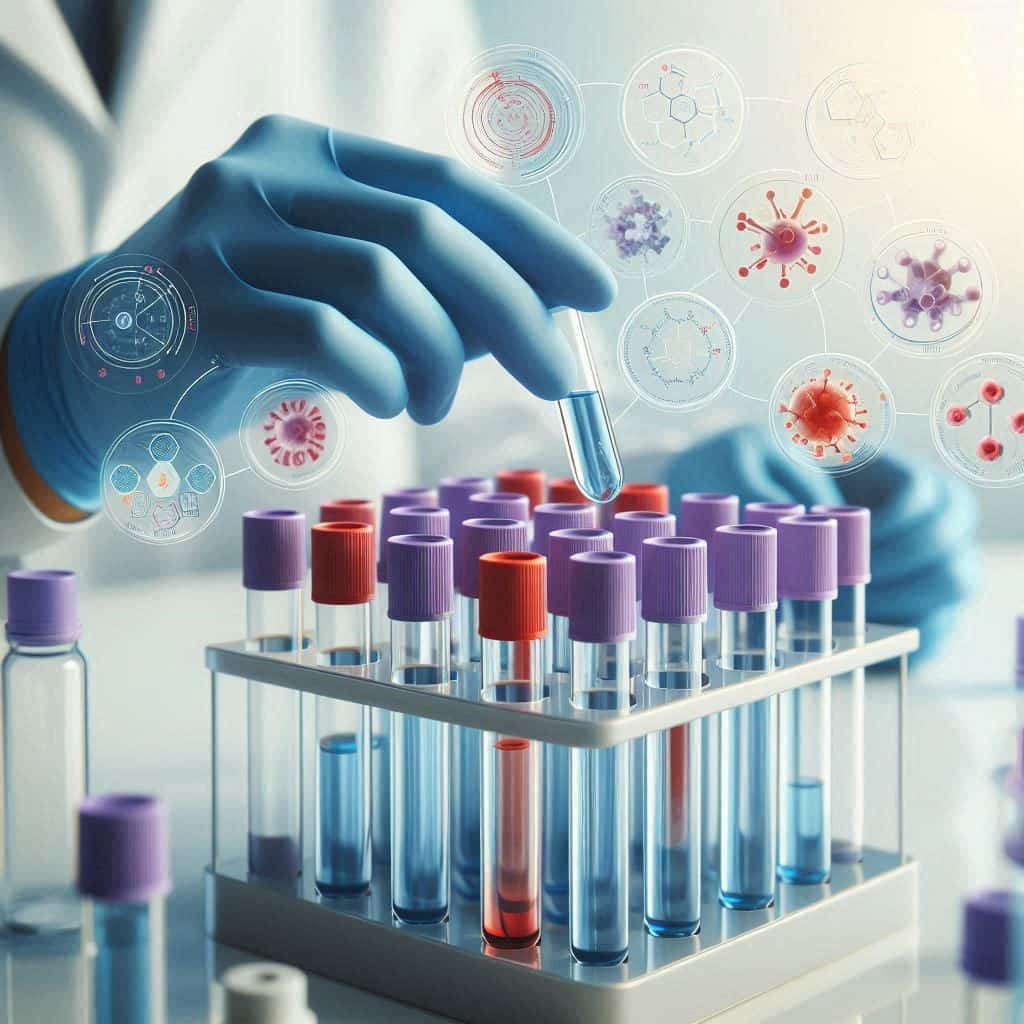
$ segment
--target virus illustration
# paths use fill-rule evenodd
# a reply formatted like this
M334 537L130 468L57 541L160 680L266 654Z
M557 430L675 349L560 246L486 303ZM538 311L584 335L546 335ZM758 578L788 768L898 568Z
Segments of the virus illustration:
M262 426L265 435L263 441L273 462L279 465L301 467L308 462L315 462L324 454L326 447L327 426L319 406L304 397L282 400L275 408L270 410Z
M982 381L978 390L978 398L966 405L952 405L945 412L946 423L952 427L960 427L972 419L974 407L982 403L982 412L987 405L987 433L976 443L975 452L979 459L985 462L994 462L1001 458L1004 453L1004 445L995 435L995 412L994 407L1000 404L1006 396L1005 387L996 380L990 378ZM1019 410L1009 415L1009 428L1015 434L1024 436L1024 410Z
M801 221L805 206L814 196L812 188L804 187L791 213L787 213L776 204L776 191L769 189L765 194L771 209L771 223L763 224L744 211L737 212L737 231L753 231L762 237L749 247L755 257L750 263L737 269L740 278L747 278L752 270L762 270L770 264L780 267L779 288L790 288L789 269L795 266L809 275L815 274L818 268L807 256L820 256L823 248L811 240L828 232L828 225L813 218Z
M629 260L640 257L660 256L672 239L666 232L673 211L664 211L660 203L646 200L639 189L631 187L629 200L621 204L614 216L604 215L607 237L613 242L620 259Z

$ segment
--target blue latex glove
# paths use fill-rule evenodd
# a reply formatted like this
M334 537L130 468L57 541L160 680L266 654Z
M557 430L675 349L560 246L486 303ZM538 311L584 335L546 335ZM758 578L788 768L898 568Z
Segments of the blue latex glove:
M872 512L872 580L867 589L867 615L872 622L913 626L921 630L921 654L933 653L950 630L956 607L973 591L978 557L974 537L977 520L975 500L967 487L948 475L936 473L888 449L864 469L838 478L798 467L754 426L744 425L706 439L678 456L671 465L668 479L674 491L736 492L743 501L794 501L812 504L848 504L868 506Z
M347 395L372 415L391 418L406 408L417 423L436 423L454 401L464 361L489 352L528 389L543 399L562 399L573 385L574 358L547 311L562 305L593 311L608 306L616 294L614 276L590 249L518 196L447 159L281 116L261 118L223 156L200 167L186 187L116 251L150 255L174 267L192 287L199 310L199 343L189 362L166 387L141 395L121 396L95 387L69 363L59 331L64 298L81 267L46 282L28 295L11 324L7 339L12 403L19 435L36 470L65 501L87 511L99 506L99 463L113 439L135 422L168 415L178 396L215 361L223 366L190 392L177 415L217 438L236 427L243 405L262 385L282 376L310 377Z

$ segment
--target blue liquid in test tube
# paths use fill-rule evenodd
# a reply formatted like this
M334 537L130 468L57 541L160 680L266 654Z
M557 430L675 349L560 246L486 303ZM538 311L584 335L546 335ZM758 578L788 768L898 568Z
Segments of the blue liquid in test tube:
M96 1024L152 1024L151 1003L153 992L153 950L151 940L150 904L146 903L113 903L97 902L93 909L93 931L96 953L94 968L94 1017Z

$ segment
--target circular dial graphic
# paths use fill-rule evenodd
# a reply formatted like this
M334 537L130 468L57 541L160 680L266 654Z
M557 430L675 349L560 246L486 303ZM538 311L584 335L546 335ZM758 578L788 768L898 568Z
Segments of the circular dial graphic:
M640 159L650 167L665 174L680 175L694 174L709 170L729 155L738 143L744 120L745 104L739 81L730 68L716 56L699 49L678 48L647 57L631 73L623 92L621 118L626 140Z
M935 394L931 411L931 429L934 442L945 461L962 477L980 486L1003 487L1018 485L1024 482L1024 360L1017 356L1001 353L986 353L963 361L954 368Z
M198 314L195 299L186 281L174 269L152 257L136 254L120 254L98 260L83 271L70 289L63 311L63 332L68 352L77 369L101 387L123 394L145 392L164 385L180 371L194 351L198 332Z
M790 367L777 381L769 403L770 428L782 451L798 464L834 475L849 473L866 465L875 457L891 435L895 419L895 409L885 382L871 366L855 357L829 353L811 356Z
M591 210L588 234L591 245L616 271L625 276L641 276L663 272L673 265L685 245L688 223L682 204L671 189L654 179L628 176L612 183L596 199Z
M105 512L118 529L143 542L161 545L177 543L194 537L211 523L219 512L224 497L224 469L217 449L207 437L190 425L174 420L155 420L138 424L125 431L111 446L102 462L101 487Z
M841 175L856 179L878 178L902 167L913 148L917 102L905 86L893 87L877 67L867 62L839 68L823 80L814 91L806 108L805 123L808 140L817 157L827 166Z
M517 45L505 45L488 50L475 58L461 75L452 94L447 117L448 133L454 148L464 162L513 186L524 186L548 178L573 157L583 136L584 110L578 82L558 59L539 49Z
M340 407L328 391L309 380L286 380L274 384L261 391L250 401L243 414L239 430L240 443L247 463L264 480L285 488L303 488L320 479L336 466L343 451L345 439L345 423Z
M964 241L952 227L938 221L918 221L892 229L879 243L867 272L867 321L878 338L914 355L939 355L960 349L978 332L996 301L996 280L986 253L977 242Z
M697 294L678 292L651 297L635 309L623 326L618 345L619 364L628 384L640 399L656 407L677 411L699 408L714 399L727 385L735 368L736 353L735 336L732 326L718 308Z

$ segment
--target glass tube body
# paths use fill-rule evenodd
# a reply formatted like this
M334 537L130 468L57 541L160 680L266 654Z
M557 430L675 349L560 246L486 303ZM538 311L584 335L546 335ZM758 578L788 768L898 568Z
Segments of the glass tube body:
M284 880L297 877L302 871L301 778L301 693L286 688L250 681L248 685L248 787L249 799L248 856L250 873L267 879ZM263 652L300 651L302 643L302 589L273 591L247 590L247 647Z
M701 862L703 878L717 882L719 874L720 852L720 741L721 717L717 713L701 718L701 835L702 851ZM704 627L703 645L705 657L710 664L717 657L719 646L719 614L713 603L713 595L709 590L708 599L708 617Z
M695 934L700 925L701 891L701 792L700 777L701 721L697 721L646 735L643 742L646 777L644 825L644 915L647 928L655 936L682 936ZM668 624L648 622L646 628L645 683L652 689L699 695L702 683L703 654L702 623Z
M832 827L831 858L834 863L856 863L863 859L865 762L864 745L865 713L865 669L862 667L832 680ZM839 594L833 605L833 636L857 643L864 640L866 628L866 584L839 587Z
M777 700L775 696L721 712L721 775L720 902L729 909L761 909L774 902L777 822L776 811L778 754L777 745ZM758 612L720 611L720 658L723 669L748 673L760 673L774 669L776 649L776 615L774 609Z
M541 805L541 743L489 732L482 732L481 851L481 932L486 943L501 948L527 948L539 943L541 932ZM495 702L514 703L536 702L543 698L544 640L500 641L484 638L482 642L483 685L486 698Z
M3 662L3 708L4 862L5 922L8 929L20 932L55 932L79 929L81 922L81 906L76 887L77 806L88 791L87 700L86 663L76 643L53 646L34 646L13 642Z
M454 779L454 792L452 812L452 856L454 872L454 885L459 894L467 898L478 898L480 891L480 817L481 735L479 730L454 725L451 730L452 768ZM459 593L456 597L461 642L458 665L458 688L460 694L468 697L479 694L481 686L481 642L478 632L478 599Z
M639 870L643 862L644 828L645 810L645 745L643 739L636 739L631 744L632 754L630 800L630 853L632 866ZM641 615L641 602L638 600L636 617L637 631L631 649L631 673L635 681L642 677L645 671L647 626Z
M629 851L629 797L630 747L627 743L603 749L572 749L571 754L570 897L570 951L580 963L612 965L623 962L628 955ZM581 709L628 712L630 705L630 642L626 640L617 643L595 644L572 642L572 702Z
M780 767L778 875L784 882L801 884L817 884L827 881L830 874L831 804L831 737L830 680L825 680L780 694L779 762ZM796 654L819 655L832 650L832 601L787 600L782 605L784 643L787 650Z
M390 857L390 742L391 712L374 707L371 711L371 771L372 801L371 827L373 859L376 864L387 864ZM390 621L387 614L388 603L387 583L377 581L375 597L371 603L372 633L376 643L390 638Z
M449 725L396 712L392 715L391 812L391 867L392 907L395 917L408 924L435 924L445 921L449 915L450 883ZM391 621L392 680L395 684L450 689L451 673L450 617L446 615L434 620L418 622Z
M317 760L316 789L316 888L327 896L359 893L369 886L372 874L371 833L371 708L319 695L316 700ZM371 609L369 603L346 605L316 604L316 640L318 664L325 666L368 666L373 660Z
M564 923L569 919L569 860L570 758L569 747L548 743L543 746L544 813L543 838L544 912L553 921ZM568 634L568 617L549 613L547 655L549 698L553 711L567 708L570 696L571 646Z

